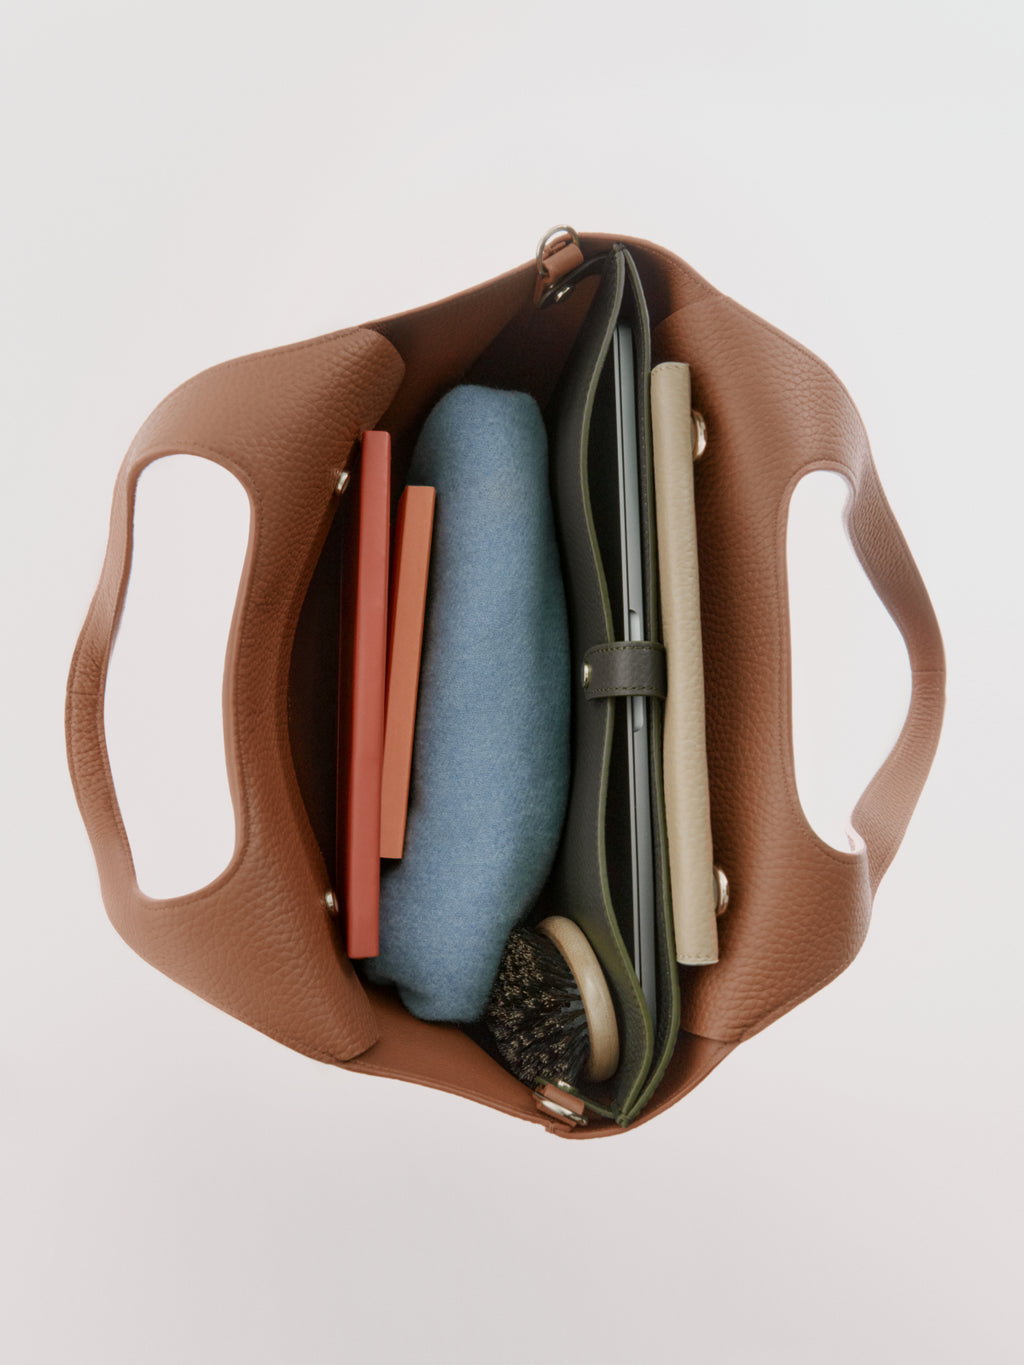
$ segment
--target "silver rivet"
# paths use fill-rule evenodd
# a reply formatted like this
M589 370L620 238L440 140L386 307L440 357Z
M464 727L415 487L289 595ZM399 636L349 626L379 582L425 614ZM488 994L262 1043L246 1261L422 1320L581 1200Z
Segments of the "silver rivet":
M328 912L333 915L338 914L338 905L333 891L329 890L325 893L324 899L325 905Z
M693 461L699 460L707 448L707 429L705 421L701 413L692 409L691 416L693 431Z
M714 864L714 874L717 894L716 915L722 915L728 907L730 894L728 879L723 869Z
M585 690L588 688L591 677L591 667L588 662L584 662L582 672L582 684Z
M350 480L350 474L347 470L341 473L336 486L336 493L339 495L343 494Z

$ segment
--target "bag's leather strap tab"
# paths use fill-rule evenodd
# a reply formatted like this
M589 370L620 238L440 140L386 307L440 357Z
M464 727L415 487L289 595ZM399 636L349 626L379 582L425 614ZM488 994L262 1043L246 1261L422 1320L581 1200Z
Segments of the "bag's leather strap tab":
M582 1098L561 1084L541 1081L534 1090L534 1101L539 1111L555 1118L562 1124L573 1128L586 1126L585 1104Z
M559 226L549 230L538 245L536 256L538 274L534 294L534 303L538 304L542 298L554 296L561 298L570 290L568 286L564 291L559 286L559 280L584 262L578 234L570 226Z
M582 683L588 699L622 696L645 696L665 699L667 692L667 671L665 647L661 644L649 641L633 641L594 646L585 654Z

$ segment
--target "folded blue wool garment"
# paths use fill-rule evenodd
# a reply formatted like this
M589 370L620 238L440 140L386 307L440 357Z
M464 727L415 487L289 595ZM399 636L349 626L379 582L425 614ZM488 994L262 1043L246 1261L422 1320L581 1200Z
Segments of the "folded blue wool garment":
M431 411L420 433L407 482L435 486L437 495L404 857L383 863L380 914L380 955L364 964L370 981L395 984L409 1012L427 1020L471 1021L484 1009L509 933L534 904L549 874L561 835L570 780L570 715L568 621L549 489L546 430L538 405L529 394L465 385L449 391Z

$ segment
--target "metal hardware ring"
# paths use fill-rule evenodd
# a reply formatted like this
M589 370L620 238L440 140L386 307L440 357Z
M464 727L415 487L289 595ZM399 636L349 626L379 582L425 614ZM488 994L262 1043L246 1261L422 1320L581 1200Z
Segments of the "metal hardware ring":
M579 248L581 247L579 235L570 225L557 225L547 231L542 237L537 247L536 258L538 272L542 278L546 278L549 272L544 259L544 251L546 246L558 235L563 233L568 235L572 242Z

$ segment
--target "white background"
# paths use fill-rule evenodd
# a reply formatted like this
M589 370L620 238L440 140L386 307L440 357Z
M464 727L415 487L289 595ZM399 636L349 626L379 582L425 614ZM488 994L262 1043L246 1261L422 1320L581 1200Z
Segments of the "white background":
M3 810L5 888L0 977L0 1352L11 1362L443 1362L656 1359L732 1365L1020 1360L1020 839L1021 19L1008 3L658 3L547 5L289 3L42 3L6 7L0 57L3 164ZM884 485L933 598L949 654L948 720L935 766L857 962L833 985L742 1048L677 1108L625 1138L572 1145L452 1096L346 1074L288 1052L173 985L129 952L107 922L64 759L63 698L68 662L100 569L115 470L135 430L165 392L210 363L397 311L482 281L530 257L544 228L560 222L662 242L716 285L818 352L846 383L864 419ZM830 686L797 659L805 779L852 799L893 735L907 689L889 622L850 593L849 629L829 627ZM838 578L831 597L804 593L797 610L845 609Z

